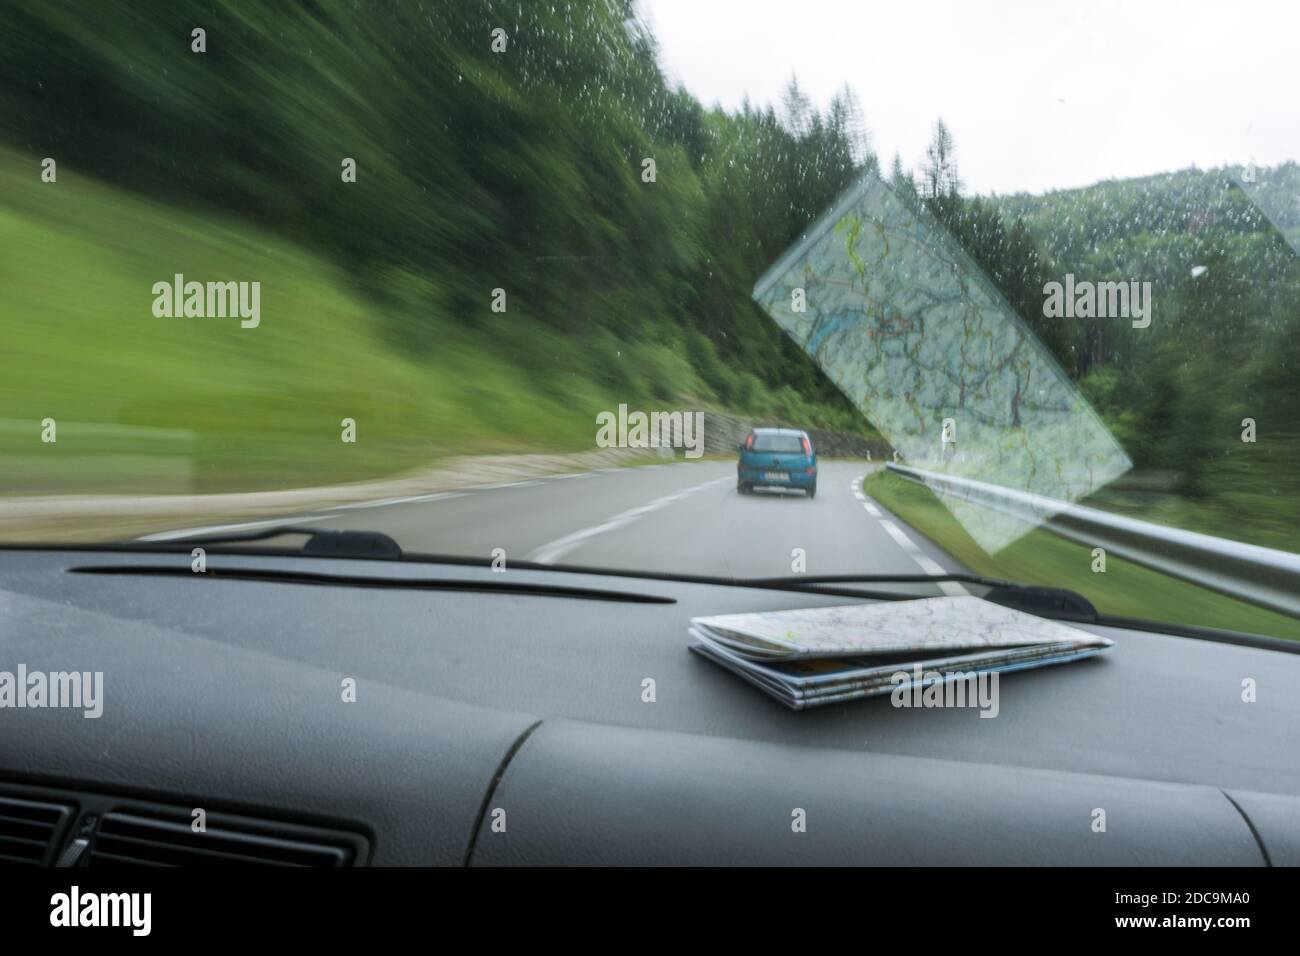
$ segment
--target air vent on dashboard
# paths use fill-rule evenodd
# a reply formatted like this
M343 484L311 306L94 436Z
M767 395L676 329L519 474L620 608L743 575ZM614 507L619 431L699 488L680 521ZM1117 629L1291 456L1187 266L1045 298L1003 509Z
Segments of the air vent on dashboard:
M103 816L89 852L89 866L197 866L252 865L325 867L351 866L355 855L354 848L343 840L337 845L302 838L269 825L243 826L225 821L209 823L203 832L195 832L188 819L173 819L144 813L114 811Z
M0 865L42 865L50 862L56 837L71 814L71 807L67 805L32 801L0 796Z

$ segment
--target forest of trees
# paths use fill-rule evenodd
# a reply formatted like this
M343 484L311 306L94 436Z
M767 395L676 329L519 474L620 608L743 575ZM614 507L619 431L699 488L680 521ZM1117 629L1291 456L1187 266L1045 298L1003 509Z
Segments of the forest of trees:
M1286 237L1300 218L1293 203L1270 204L1285 221L1272 222L1227 170L1189 170L1050 193L1044 196L974 197L962 195L954 133L939 119L918 175L906 172L896 156L890 172L893 188L913 194L960 242L1090 400L1140 468L1175 472L1181 493L1198 497L1215 462L1241 449L1244 418L1267 430L1275 462L1291 461L1300 436L1300 259ZM1127 320L1047 318L1043 309L1045 283L1062 280L1066 273L1095 282L1135 280L1152 284L1152 326L1135 330ZM1254 172L1260 187L1294 197L1300 190L1300 168L1293 163Z
M1261 437L1255 471L1274 494L1283 494L1300 432L1300 259L1284 237L1285 222L1271 222L1226 169L1192 170L1131 180L1111 181L1037 197L1018 195L984 202L1016 222L1015 230L1036 248L1036 269L1058 280L1067 272L1097 282L1135 279L1152 282L1152 323L1148 329L1133 329L1129 323L1098 320L1056 321L1058 337L1048 341L1141 467L1172 469L1181 475L1180 491L1194 496L1206 492L1205 480L1216 462L1242 450L1243 419L1253 419ZM1261 180L1294 196L1300 186L1300 168L1286 164L1260 172ZM1272 460L1279 468L1271 473L1264 461ZM1281 207L1294 216L1294 202Z

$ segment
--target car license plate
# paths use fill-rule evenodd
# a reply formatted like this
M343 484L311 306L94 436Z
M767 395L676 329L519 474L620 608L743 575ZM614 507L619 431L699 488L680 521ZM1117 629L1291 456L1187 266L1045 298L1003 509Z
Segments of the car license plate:
M778 471L767 471L763 473L763 480L768 481L787 481L789 476L788 472Z

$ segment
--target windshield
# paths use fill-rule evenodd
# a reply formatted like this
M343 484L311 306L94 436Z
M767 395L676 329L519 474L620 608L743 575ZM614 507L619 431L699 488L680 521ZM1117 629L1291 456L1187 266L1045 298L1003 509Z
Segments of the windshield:
M1299 8L1283 4L1243 16L1181 3L1018 6L1015 30L977 4L734 3L610 0L578 4L221 5L172 3L61 5L21 0L0 10L0 223L5 249L0 304L0 544L166 542L289 526L385 533L409 553L633 571L724 576L966 574L1075 590L1109 614L1300 638L1300 135L1290 97ZM815 461L747 460L737 448L803 455L800 430L810 435ZM1179 42L1145 43L1177 22Z

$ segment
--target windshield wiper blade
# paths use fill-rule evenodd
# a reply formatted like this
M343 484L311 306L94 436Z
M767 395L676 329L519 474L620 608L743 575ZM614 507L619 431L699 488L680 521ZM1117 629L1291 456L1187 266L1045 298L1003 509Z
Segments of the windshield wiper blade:
M303 535L307 537L301 549L304 555L323 555L340 557L401 559L402 551L397 542L389 536L380 532L359 530L333 530L286 524L249 532L222 534L207 534L170 538L166 544L189 545L205 545L252 542L290 535Z
M862 583L872 584L883 583L940 583L947 582L968 583L992 587L1007 586L1016 587L1015 583L966 573L950 573L937 575L918 573L914 574L851 574L817 575L795 574L761 578L738 578L733 581L739 585L799 590L801 585L841 584Z

